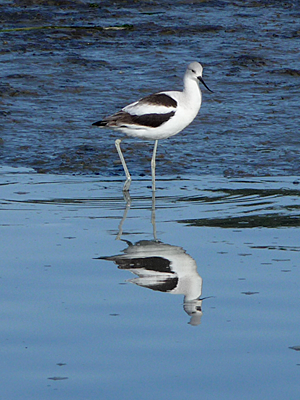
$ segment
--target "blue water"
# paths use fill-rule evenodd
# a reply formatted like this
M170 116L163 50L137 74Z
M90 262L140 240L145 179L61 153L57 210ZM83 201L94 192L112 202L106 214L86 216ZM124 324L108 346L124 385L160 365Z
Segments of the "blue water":
M204 79L214 93L210 93L203 88L203 104L198 117L184 132L168 140L160 141L158 149L157 173L161 176L184 174L201 175L210 174L229 176L280 176L299 175L299 100L298 91L300 70L298 53L299 41L299 28L297 24L300 10L297 2L264 1L260 2L228 1L190 2L183 1L151 3L113 2L62 2L39 4L19 1L14 6L9 3L1 4L2 27L0 37L2 41L0 103L2 120L0 161L8 165L32 167L40 172L54 173L99 174L104 177L124 174L114 147L115 134L91 126L92 123L145 95L158 91L180 89L184 72L188 63L196 59L204 65ZM125 156L132 174L137 176L148 174L152 147L137 140L128 140L124 145Z
M299 353L290 347L299 346L299 187L289 178L232 179L217 177L190 177L180 181L159 179L154 211L146 178L132 183L131 204L126 213L126 204L121 193L121 179L103 181L99 178L33 174L30 170L1 169L1 287L2 320L0 334L2 354L2 396L11 399L28 398L63 399L126 398L223 399L253 398L276 399L282 398L297 399L299 394ZM138 273L145 276L139 283L150 283L151 288L135 284L138 274L100 257L123 255L136 243L153 242L155 233L160 246L167 246L164 258L171 259L171 275L183 276L172 289L165 284L165 275L159 272L157 261ZM184 296L176 291L180 284L189 292L195 282L201 303L195 318L184 310ZM283 226L270 226L270 221L280 219ZM152 255L161 257L161 249Z
M300 361L299 344L299 94L299 6L298 2L253 1L161 2L97 1L20 1L0 3L0 72L0 179L1 229L0 292L2 310L0 330L1 356L1 396L6 399L158 399L190 400L283 399L298 400ZM92 127L92 123L143 96L161 90L180 89L186 65L194 59L203 63L205 81L214 93L203 90L203 102L199 115L187 129L171 139L159 142L157 157L157 189L155 203L151 193L150 163L152 144L132 139L121 143L132 177L131 202L122 195L124 174L114 147L115 133Z

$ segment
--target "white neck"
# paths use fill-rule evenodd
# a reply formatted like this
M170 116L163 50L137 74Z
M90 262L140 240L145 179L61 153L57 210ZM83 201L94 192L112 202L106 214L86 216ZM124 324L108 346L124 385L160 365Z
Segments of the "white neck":
M202 98L202 94L200 89L199 84L195 79L191 79L189 76L185 76L184 79L184 86L183 93L189 101L190 104L193 104L193 107L196 107L196 105L199 107L197 111L198 112L201 105Z

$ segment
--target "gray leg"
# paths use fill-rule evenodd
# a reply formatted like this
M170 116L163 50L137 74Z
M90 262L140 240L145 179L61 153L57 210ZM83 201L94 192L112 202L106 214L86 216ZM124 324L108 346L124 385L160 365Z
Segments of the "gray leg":
M158 144L158 140L155 140L154 148L153 153L153 155L151 160L151 164L152 180L152 190L154 193L155 189L155 173L156 159L156 153Z
M131 183L131 177L126 164L120 147L121 139L117 139L115 142L115 145L121 161L122 163L123 168L126 175L126 180L123 189L124 192L128 191Z
M127 217L127 215L131 205L131 200L129 192L127 191L128 192L124 192L124 198L126 202L126 207L124 212L123 217L119 225L119 229L118 234L116 238L116 240L120 240L123 232L123 225Z
M152 208L151 217L151 221L153 228L153 236L155 241L159 241L157 239L156 225L155 210L155 193L156 192L152 191Z

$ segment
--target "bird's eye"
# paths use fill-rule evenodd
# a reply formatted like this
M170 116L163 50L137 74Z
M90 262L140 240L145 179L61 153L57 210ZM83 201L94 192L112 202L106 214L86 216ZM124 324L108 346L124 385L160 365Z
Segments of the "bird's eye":
M192 73L196 74L196 71L192 69L191 68L191 72L194 72Z

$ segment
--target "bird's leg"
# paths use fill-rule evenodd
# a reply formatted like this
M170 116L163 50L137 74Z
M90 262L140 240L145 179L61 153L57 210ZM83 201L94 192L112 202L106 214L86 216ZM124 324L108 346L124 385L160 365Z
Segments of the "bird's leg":
M115 145L120 159L122 163L123 168L126 175L126 180L123 189L124 192L127 192L129 189L131 182L131 177L128 169L123 155L120 147L121 139L117 139L115 142Z
M152 208L151 217L151 221L153 228L153 236L155 241L159 241L157 239L156 225L155 212L155 193L156 192L152 191Z
M155 175L156 157L156 153L158 144L158 140L155 140L154 148L153 151L153 155L151 160L151 164L152 180L152 190L154 193L155 189Z
M131 205L131 198L129 192L127 191L128 192L124 192L124 198L126 202L126 207L124 212L123 217L119 225L118 236L117 234L116 240L120 240L123 232L123 225L127 217L127 215Z

